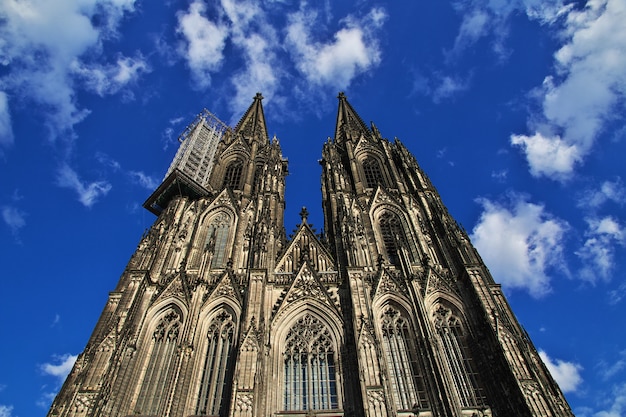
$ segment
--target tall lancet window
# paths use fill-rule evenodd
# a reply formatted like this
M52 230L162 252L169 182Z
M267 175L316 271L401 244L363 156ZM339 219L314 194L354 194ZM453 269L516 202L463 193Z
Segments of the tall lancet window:
M378 184L385 185L384 180L380 166L378 162L375 158L368 156L362 163L363 170L365 178L366 186L368 188L375 188Z
M148 415L154 415L163 414L159 407L166 401L167 395L167 389L175 372L176 353L181 325L180 315L176 311L172 309L162 318L152 334L150 350L148 355L149 361L147 365L137 402L136 408L141 414Z
M236 159L229 164L226 169L223 184L223 186L232 189L239 189L241 185L241 181L243 169L243 161L240 159Z
M418 356L412 333L409 329L409 322L394 307L388 307L384 312L381 318L381 327L384 353L389 373L389 379L396 410L411 410L417 405L422 409L428 408L428 403L422 369L417 360Z
M404 234L400 220L397 215L387 211L380 216L379 221L379 225L382 237L385 254L386 252L388 262L392 265L400 265L400 250L405 240Z
M325 410L338 408L336 373L335 366L335 352L329 331L319 320L307 313L293 325L287 334L284 352L284 410Z
M219 213L212 221L208 229L206 244L206 249L212 253L211 268L222 268L225 266L227 245L228 242L231 219L229 215L225 213Z
M228 411L230 392L230 387L232 383L232 371L233 365L232 361L235 327L232 316L225 311L221 311L212 321L207 334L208 339L196 413L197 415L226 416Z
M443 348L446 361L450 371L451 376L462 407L474 407L484 405L484 399L477 378L467 341L467 337L464 332L460 320L450 310L440 306L436 311L434 317L435 326Z

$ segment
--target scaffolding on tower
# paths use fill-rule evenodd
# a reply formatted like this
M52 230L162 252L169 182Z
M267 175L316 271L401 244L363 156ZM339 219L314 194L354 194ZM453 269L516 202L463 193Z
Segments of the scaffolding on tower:
M196 116L192 123L188 125L178 138L180 146L161 184L144 203L144 207L158 216L173 197L181 195L196 198L209 195L209 180L213 165L217 145L229 128L226 124L206 109Z

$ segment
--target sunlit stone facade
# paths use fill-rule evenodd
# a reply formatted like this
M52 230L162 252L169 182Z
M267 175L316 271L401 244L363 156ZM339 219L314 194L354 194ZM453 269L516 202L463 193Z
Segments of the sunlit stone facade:
M110 297L92 335L53 404L48 417L201 416L314 416L451 416L573 416L568 405L466 234L451 217L430 181L401 141L384 139L373 124L368 128L341 93L334 136L323 144L321 164L324 233L319 236L308 222L305 208L293 237L287 238L283 224L286 163L278 139L268 137L260 93L236 127L217 131L213 142L201 144L212 156L193 155L209 172L182 172L174 166L145 206L159 216L141 240ZM188 139L200 135L204 124L190 126Z

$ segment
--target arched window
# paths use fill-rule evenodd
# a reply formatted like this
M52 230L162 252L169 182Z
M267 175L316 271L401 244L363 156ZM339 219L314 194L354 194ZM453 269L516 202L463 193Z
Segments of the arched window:
M243 161L240 159L236 159L229 164L226 169L223 184L223 186L234 190L240 188L243 169Z
M296 322L287 334L284 352L284 410L322 410L338 408L334 349L331 336L327 328L317 319L311 315L307 314Z
M208 229L206 244L206 250L210 251L213 255L211 262L211 268L223 268L225 265L227 245L229 236L229 232L231 220L230 216L225 213L219 213L212 221Z
M478 376L474 369L472 358L467 341L467 337L464 333L459 318L454 315L451 310L439 306L434 315L435 328L442 345L446 361L450 371L452 379L462 407L475 407L485 404L477 378Z
M407 319L392 307L388 307L384 312L381 318L381 327L384 353L389 373L389 379L396 410L412 410L416 404L422 409L428 408L428 402L424 382L423 372L417 360L418 356L414 342L415 339L410 331Z
M368 156L362 163L363 170L365 178L366 188L375 188L379 184L383 185L385 184L381 169L377 159L372 157Z
M165 401L166 388L175 372L174 365L176 358L176 351L181 323L180 316L176 311L172 309L161 319L152 335L151 344L148 355L149 361L147 365L136 407L136 409L145 415L156 415L161 414L159 408L162 401Z
M385 254L386 252L388 262L392 265L400 265L400 250L404 243L405 238L400 219L394 214L387 211L380 216L379 221L379 225L381 232Z
M197 407L196 408L196 415L226 416L228 411L230 392L230 387L232 383L232 371L233 365L232 360L235 329L232 316L225 311L221 311L212 321L207 334L208 339Z

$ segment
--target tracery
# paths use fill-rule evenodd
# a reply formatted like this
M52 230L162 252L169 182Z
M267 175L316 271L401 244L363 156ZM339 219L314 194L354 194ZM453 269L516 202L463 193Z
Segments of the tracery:
M401 410L412 410L416 404L422 409L429 407L424 382L423 372L417 359L418 355L412 334L407 319L397 310L389 305L384 311L380 319L384 353L389 373L391 389L396 409Z
M335 353L332 339L329 330L316 318L307 313L295 323L288 333L285 342L284 355L284 410L321 410L338 408L336 372L335 365Z
M226 416L228 409L228 396L229 388L232 383L232 362L235 327L232 315L223 310L212 320L207 333L207 346L204 358L204 362L196 411L196 415ZM225 403L221 399L226 399Z
M172 365L176 358L176 352L181 324L181 319L179 313L172 309L162 317L152 335L148 357L150 358L144 376L137 402L136 408L144 414L149 414L154 415L159 413L159 408L167 386L169 381L175 370Z

